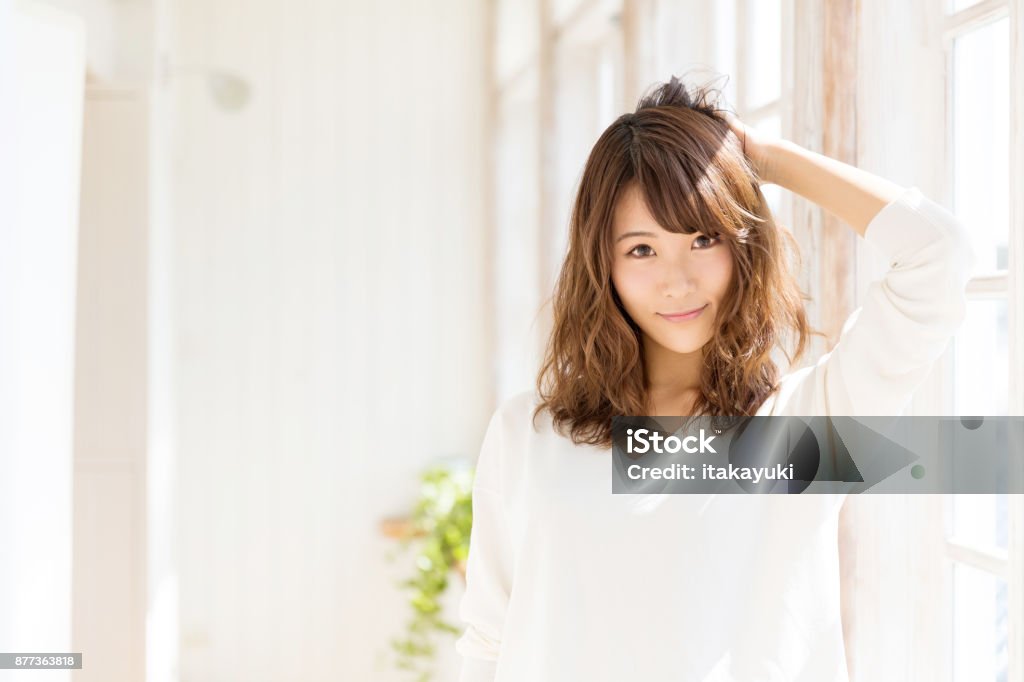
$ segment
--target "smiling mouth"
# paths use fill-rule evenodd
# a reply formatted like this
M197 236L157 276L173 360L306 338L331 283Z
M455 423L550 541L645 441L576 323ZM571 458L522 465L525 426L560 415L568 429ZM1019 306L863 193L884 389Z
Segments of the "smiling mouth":
M703 306L689 311L677 313L666 314L662 313L657 314L670 321L679 321L695 319L697 317L704 311L708 304Z

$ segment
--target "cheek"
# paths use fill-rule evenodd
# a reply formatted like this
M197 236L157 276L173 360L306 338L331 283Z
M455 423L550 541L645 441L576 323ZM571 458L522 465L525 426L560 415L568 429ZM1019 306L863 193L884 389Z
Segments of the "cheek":
M612 267L612 282L625 308L632 314L638 309L643 307L657 292L657 275L654 268L627 267Z
M617 264L613 264L611 274L613 284L616 290L624 301L638 288L636 269L631 269Z
M707 291L720 300L726 293L732 278L733 270L733 256L727 248L721 248L708 260L703 279Z

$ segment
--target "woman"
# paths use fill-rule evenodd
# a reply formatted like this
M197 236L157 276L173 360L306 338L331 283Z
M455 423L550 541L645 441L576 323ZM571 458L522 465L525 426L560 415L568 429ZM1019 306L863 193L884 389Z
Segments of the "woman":
M599 138L586 163L570 224L570 240L554 297L554 326L535 392L522 392L498 407L489 424L478 461L466 589L458 612L467 626L455 647L464 656L461 682L667 681L843 681L848 679L839 607L837 522L844 495L611 495L611 418L616 415L899 415L965 317L965 287L973 261L966 230L952 215L920 193L782 140L764 139L712 103L709 90L690 92L674 77L613 123ZM792 237L774 224L758 184L775 182L834 213L886 256L891 269L869 287L863 306L850 316L835 347L811 365L780 377L771 353L792 345L791 365L804 351L810 332L789 257Z

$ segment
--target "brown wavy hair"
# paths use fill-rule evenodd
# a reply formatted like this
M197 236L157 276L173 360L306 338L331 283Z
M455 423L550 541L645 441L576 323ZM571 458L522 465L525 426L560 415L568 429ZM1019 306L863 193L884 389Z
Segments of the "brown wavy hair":
M770 354L778 345L792 366L805 353L812 330L806 317L803 294L792 273L800 270L800 249L789 231L777 226L761 191L755 170L718 106L719 91L707 85L690 89L674 76L641 98L635 112L622 115L600 135L586 162L570 218L568 247L552 297L553 325L536 385L539 401L532 418L547 408L559 433L567 431L574 442L611 447L611 417L647 415L649 407L640 329L626 312L611 281L612 223L616 204L628 184L636 182L654 219L668 232L690 234L699 231L728 245L734 260L732 280L716 316L714 337L703 347L704 365L693 416L751 416L778 387L779 370Z

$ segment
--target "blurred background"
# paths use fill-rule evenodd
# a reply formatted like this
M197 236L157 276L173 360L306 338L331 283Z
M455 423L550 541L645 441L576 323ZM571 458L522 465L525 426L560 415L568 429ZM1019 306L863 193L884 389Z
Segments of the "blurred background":
M410 680L393 642L425 622L437 650L418 659L440 680L455 680L460 662L442 620L456 625L467 524L467 483L490 414L508 396L532 387L550 320L548 301L565 248L569 209L586 155L601 131L652 85L676 75L720 85L727 104L749 124L921 190L960 216L974 232L979 265L971 284L968 321L908 410L910 414L1024 414L1024 191L1024 0L379 0L0 0L0 652L83 652L82 671L0 671L0 680ZM1024 503L1019 496L879 496L850 500L842 520L844 618L854 680L1024 681ZM766 185L771 207L801 242L812 323L827 333L804 363L828 349L869 283L887 268L847 227L800 198Z

